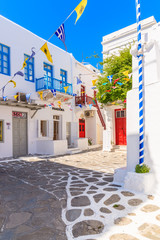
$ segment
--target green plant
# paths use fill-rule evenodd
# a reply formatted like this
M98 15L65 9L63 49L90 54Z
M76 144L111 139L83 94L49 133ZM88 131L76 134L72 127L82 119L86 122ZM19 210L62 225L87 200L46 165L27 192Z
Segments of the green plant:
M92 145L92 139L90 138L88 138L88 145Z
M119 55L114 55L114 54L106 58L103 63L101 63L103 66L103 72L99 78L96 84L97 90L98 88L97 98L100 103L105 104L109 104L118 105L118 101L122 100L122 104L126 98L126 96L128 91L132 89L132 80L131 78L128 82L126 75L123 74L123 72L128 71L130 74L132 71L132 55L130 54L130 50L131 46L129 46L119 51ZM114 75L111 83L108 78L106 77L110 75ZM117 83L114 83L115 79L116 81L118 78L122 85L118 85Z
M145 164L144 163L141 167L138 163L135 168L135 172L138 173L148 173L150 170L150 168Z
M120 207L118 206L120 205L116 204L112 206L115 208Z

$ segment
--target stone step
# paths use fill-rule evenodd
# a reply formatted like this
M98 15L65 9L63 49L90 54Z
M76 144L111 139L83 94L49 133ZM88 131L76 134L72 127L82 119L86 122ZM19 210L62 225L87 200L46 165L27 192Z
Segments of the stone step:
M72 155L73 154L79 153L83 151L78 148L69 148L67 152L67 153Z
M127 152L127 146L125 145L120 146L122 145L115 145L113 146L112 147L112 152L125 152L123 153Z

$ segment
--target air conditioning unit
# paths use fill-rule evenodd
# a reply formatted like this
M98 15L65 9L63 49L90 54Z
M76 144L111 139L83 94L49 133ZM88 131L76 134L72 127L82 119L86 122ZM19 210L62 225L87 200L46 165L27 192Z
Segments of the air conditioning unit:
M26 94L25 93L17 92L18 97L17 95L17 101L27 102L25 101L27 101L26 98Z
M87 118L91 117L94 117L94 111L90 110L91 111L87 110L89 111L85 111L85 115L84 113L85 117L89 117Z

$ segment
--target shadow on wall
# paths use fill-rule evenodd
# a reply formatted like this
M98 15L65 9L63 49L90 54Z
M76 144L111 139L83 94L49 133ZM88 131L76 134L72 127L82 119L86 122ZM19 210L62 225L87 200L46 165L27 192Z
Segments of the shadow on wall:
M139 165L139 135L128 135L127 138L127 166L125 174L124 186L130 189L137 191L148 193L156 193L159 188L160 183L159 176L159 172L157 168L155 167L157 166L156 161L159 159L154 159L151 155L151 151L152 145L153 144L149 143L149 139L147 135L145 136L144 143L144 163L150 167L150 171L151 172L142 174L140 173L135 173L135 168L138 163Z

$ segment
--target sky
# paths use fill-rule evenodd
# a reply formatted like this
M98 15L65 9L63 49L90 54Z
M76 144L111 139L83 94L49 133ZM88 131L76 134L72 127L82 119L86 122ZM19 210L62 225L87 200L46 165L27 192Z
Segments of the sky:
M66 43L68 51L79 61L88 62L95 66L102 61L102 47L101 43L104 36L132 24L136 22L135 0L88 0L88 2L85 10L75 26L75 22L77 15L75 11L70 18L65 22ZM38 0L29 0L25 1L19 0L5 0L0 2L0 14L5 17L43 38L47 40L52 35L79 3L82 0L44 0L46 1ZM160 21L160 15L159 11L160 7L160 0L141 0L141 18L144 19L153 15L157 21ZM65 49L63 43L55 36L49 41L62 49ZM92 57L95 53L99 55L100 58L96 58Z

